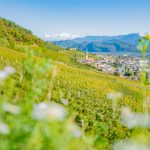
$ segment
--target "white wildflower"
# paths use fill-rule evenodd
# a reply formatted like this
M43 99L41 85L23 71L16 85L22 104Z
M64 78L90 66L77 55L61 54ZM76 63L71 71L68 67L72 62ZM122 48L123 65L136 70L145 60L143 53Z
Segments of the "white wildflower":
M127 118L128 116L128 118L132 116L132 112L131 111L128 107L124 107L122 110L122 115Z
M3 103L2 105L2 109L7 112L14 114L18 114L22 111L21 110L18 106L8 103Z
M5 79L10 75L14 73L15 73L15 69L13 67L7 66L2 70L0 72L0 80L4 80Z
M150 68L146 68L145 70L148 74L150 72Z
M61 121L65 118L66 114L66 110L60 105L53 102L51 103L46 103L42 102L36 105L35 106L33 110L33 117L38 120L43 120L47 119L45 120Z
M74 123L70 123L68 127L68 130L72 133L74 137L79 138L81 135L81 131L79 127Z
M3 135L9 134L10 130L9 132L9 128L8 125L2 122L0 122L0 134L5 134Z
M107 95L107 98L111 100L116 100L121 98L122 97L122 93L120 92L116 92L112 93L108 93Z
M150 147L148 145L144 144L135 143L135 142L128 140L124 141L120 141L116 142L113 146L113 150L150 150Z
M68 105L69 104L68 100L63 98L62 100L61 98L61 103L65 105Z
M81 132L78 126L75 126L73 129L73 133L74 137L79 138L81 136Z
M3 71L0 71L0 81L6 79L8 75L6 75L8 74Z
M145 128L149 128L150 126L150 115L146 113L138 113L130 112L132 111L128 108L124 108L122 109L121 120L122 124L129 128L140 127Z
M14 68L10 66L6 66L3 71L8 75L13 74L16 72L15 68Z

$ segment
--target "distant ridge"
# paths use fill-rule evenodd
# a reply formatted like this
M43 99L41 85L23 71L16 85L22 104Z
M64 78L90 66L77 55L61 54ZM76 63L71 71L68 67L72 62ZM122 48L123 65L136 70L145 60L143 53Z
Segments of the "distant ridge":
M140 38L139 34L135 33L126 35L112 36L87 36L82 38L78 38L71 40L54 41L53 43L62 47L67 48L76 48L83 51L87 50L90 52L124 52L122 53L131 52L137 52L137 48L136 47Z

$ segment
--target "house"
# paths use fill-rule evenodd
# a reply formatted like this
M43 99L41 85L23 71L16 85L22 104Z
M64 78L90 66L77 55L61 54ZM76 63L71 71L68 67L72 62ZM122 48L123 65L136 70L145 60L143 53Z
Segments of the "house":
M70 50L78 50L75 48L70 48Z
M88 62L90 63L94 63L95 61L95 59L93 58L88 58Z

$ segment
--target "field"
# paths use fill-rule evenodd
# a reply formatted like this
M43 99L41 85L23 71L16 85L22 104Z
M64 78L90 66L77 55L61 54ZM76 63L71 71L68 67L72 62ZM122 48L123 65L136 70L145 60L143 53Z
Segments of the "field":
M89 136L96 137L94 141L94 147L97 148L103 147L104 148L108 147L114 141L118 139L124 139L130 136L134 131L128 129L122 125L119 121L119 112L116 113L114 118L113 112L112 101L107 98L107 94L115 92L121 92L123 96L118 102L117 108L120 108L124 106L128 106L134 111L142 111L141 98L142 100L142 94L140 91L140 85L138 82L117 77L101 73L101 72L92 69L76 62L73 58L75 54L79 58L84 57L84 53L76 51L68 51L64 50L56 51L56 50L31 46L16 45L15 49L0 47L0 60L1 68L10 65L16 67L19 75L22 69L21 63L23 59L28 58L24 51L29 50L34 51L36 61L43 58L50 58L52 63L54 67L55 77L53 78L53 82L50 87L51 97L51 101L54 101L60 104L62 99L66 99L69 103L68 108L71 114L74 116L77 123L82 129L85 135ZM50 76L48 75L44 75L45 80L49 80ZM82 125L84 120L84 126Z

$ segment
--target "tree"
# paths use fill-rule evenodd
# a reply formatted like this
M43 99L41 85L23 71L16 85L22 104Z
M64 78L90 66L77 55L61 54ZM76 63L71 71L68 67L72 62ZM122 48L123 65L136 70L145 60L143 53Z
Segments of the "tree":
M124 76L129 76L127 77L132 76L132 72L128 71L126 72L125 72Z
M116 76L120 76L120 73L117 71L115 71L114 74Z

